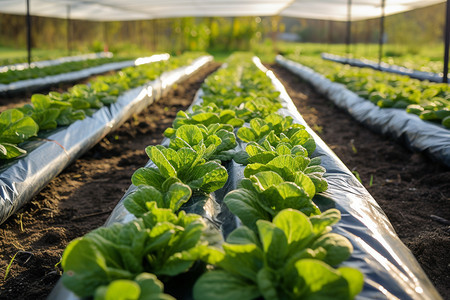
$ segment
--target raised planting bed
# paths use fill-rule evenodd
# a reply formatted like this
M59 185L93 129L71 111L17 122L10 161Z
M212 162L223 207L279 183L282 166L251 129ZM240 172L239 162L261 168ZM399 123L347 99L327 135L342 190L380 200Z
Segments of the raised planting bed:
M134 60L119 58L103 58L79 61L73 61L65 62L60 64L43 67L28 68L21 70L10 70L0 74L0 95L5 95L10 96L20 93L37 91L56 84L75 81L95 75L110 71L119 70L127 67L139 65L143 63L147 63L159 61L170 58L169 54L157 54L138 60Z
M404 109L409 113L418 115L421 119L438 124L440 123L443 127L450 128L450 85L442 83L434 83L426 81L421 81L400 75L392 74L366 68L359 68L347 66L332 62L321 60L316 57L307 57L291 55L287 58L300 63L301 63L326 77L333 82L344 84L350 90L373 103L382 108L395 108Z
M179 83L158 101L149 106L140 113L134 115L116 130L108 135L63 171L55 178L27 204L0 226L0 235L2 242L2 250L0 254L0 275L3 280L0 286L0 298L13 299L46 299L61 275L59 262L64 249L71 240L103 225L120 198L129 186L131 176L136 169L145 165L149 159L144 150L146 146L160 144L165 129L172 124L178 110L187 109L206 76L218 68L219 63L211 62ZM25 253L19 252L11 264L8 274L4 280L6 268L17 251L26 251L32 253L31 259L24 263L29 256Z
M321 57L326 60L363 68L371 68L375 70L379 70L385 72L393 73L406 76L423 81L427 80L432 82L441 83L443 82L443 75L431 72L426 72L412 69L396 65L389 64L384 62L378 63L374 61L366 59L361 59L347 58L337 55L326 53L322 53Z
M361 182L384 211L402 242L410 249L433 284L441 295L450 295L450 273L447 277L446 269L450 262L450 258L446 255L450 242L448 223L450 219L450 208L447 204L450 193L450 169L441 164L432 161L424 154L411 151L401 144L380 134L375 133L349 115L346 110L340 109L324 96L317 93L312 86L278 64L267 65L282 82L297 108L305 120Z
M109 58L113 57L113 53L109 52L99 52L97 53L92 53L72 56L62 57L56 59L36 61L31 63L30 65L27 63L18 63L0 66L0 73L2 73L11 70L23 70L29 68L36 68L34 67L40 68L57 65L68 62L73 62L101 58Z
M363 98L358 94L349 90L346 86L331 81L310 68L281 56L277 56L276 61L280 64L312 85L318 91L323 94L332 101L339 107L346 110L357 120L373 130L393 138L404 144L409 148L415 151L423 152L433 159L440 162L446 166L450 166L450 130L444 127L432 122L425 121L418 116L401 109L391 108L383 108Z
M185 58L181 58L176 62L168 62L168 66L156 68L157 73L152 72L151 68L144 72L148 76L135 81L139 86L128 91L122 91L115 101L108 106L104 106L94 112L88 117L78 120L74 119L70 125L61 127L49 132L45 131L39 134L38 138L20 145L21 148L27 149L28 154L14 159L3 160L0 172L0 180L2 187L0 194L0 207L1 223L3 222L36 194L53 178L78 157L88 150L110 132L117 128L132 115L139 112L153 102L158 100L161 96L177 82L184 79L213 59L209 56L203 56L196 58L188 54ZM122 83L126 83L125 78L120 78Z
M440 298L410 253L399 240L376 202L323 142L304 122L279 82L269 71L266 75L244 61L249 58L241 56L209 79L190 111L179 113L171 128L164 133L169 138L160 146L147 147L146 151L151 159L147 166L136 171L132 178L133 183L107 222L108 227L99 229L71 243L63 255L62 265L65 269L62 281L81 296L95 295L99 299L108 299L109 295L140 298L151 295L155 298L170 299L162 290L161 280L165 285L165 292L180 298L189 298L192 292L195 299L244 299L285 297L289 298L314 297L351 299L357 295L362 298L386 298L417 299ZM49 299L77 299L59 284ZM203 267L193 262L200 260L215 266L215 270L204 273L191 288ZM197 215L173 214L180 209ZM271 86L269 77L276 87Z

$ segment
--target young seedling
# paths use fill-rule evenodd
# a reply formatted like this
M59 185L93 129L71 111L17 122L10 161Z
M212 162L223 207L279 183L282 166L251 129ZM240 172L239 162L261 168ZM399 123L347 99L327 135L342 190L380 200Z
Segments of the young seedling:
M358 172L356 171L352 171L352 172L359 182L362 183L362 181Z
M24 232L23 223L23 215L21 212L19 215L19 223L21 232Z
M25 251L17 251L12 258L9 263L6 269L5 274L3 280L5 281L7 277L8 276L12 265L15 259L18 254L23 253L30 255L24 263L28 262L28 261L33 255L33 253Z
M357 154L357 150L354 144L354 139L351 139L350 142L351 147L354 154Z

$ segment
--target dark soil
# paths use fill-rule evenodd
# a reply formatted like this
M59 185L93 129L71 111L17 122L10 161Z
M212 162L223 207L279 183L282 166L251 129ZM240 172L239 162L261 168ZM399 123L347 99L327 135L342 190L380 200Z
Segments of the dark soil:
M118 130L105 138L57 177L17 214L0 226L0 299L45 299L59 278L61 270L56 266L66 245L72 240L103 224L116 204L129 186L132 173L147 162L148 158L144 152L145 146L161 143L163 130L170 125L177 111L186 109L205 76L218 66L211 65L180 85L167 96L127 122ZM412 153L394 142L372 133L287 71L277 66L270 66L283 82L302 115L308 123L350 169L358 173L364 185L385 211L403 242L411 249L443 297L450 295L450 226L437 222L430 216L434 215L450 220L450 171L431 162L420 154ZM2 280L8 264L15 253L18 253L12 265L7 280ZM374 181L369 187L371 175Z
M431 162L428 158L421 154L411 152L395 142L372 132L357 122L349 115L337 107L330 101L316 93L313 88L285 69L276 65L269 66L282 82L296 105L303 118L337 155L351 171L359 175L363 184L378 203L386 214L403 243L411 250L430 279L442 296L450 300L450 222L445 224L438 221L435 216L450 220L450 170L436 163Z

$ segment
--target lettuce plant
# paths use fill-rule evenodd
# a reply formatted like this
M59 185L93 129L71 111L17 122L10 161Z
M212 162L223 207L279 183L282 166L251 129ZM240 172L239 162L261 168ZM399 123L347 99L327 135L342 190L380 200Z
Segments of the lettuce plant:
M234 127L238 127L243 126L244 120L238 118L235 110L229 109L221 109L214 103L210 103L212 104L202 106L196 105L192 108L193 112L191 113L180 111L177 114L177 116L173 123L173 128L176 129L183 125L191 124L203 124L204 126L208 126L212 124L226 124L230 125Z
M182 205L190 199L192 192L188 186L179 182L175 182L168 187L167 191L162 192L151 186L142 185L137 188L137 190L127 196L124 200L124 206L128 211L137 217L141 217L146 213L151 210L152 206L151 202L155 202L157 207L161 208L170 209L173 213L178 212Z
M326 180L323 176L326 171L324 167L320 166L321 159L318 157L311 159L307 156L307 150L299 145L292 146L287 143L279 143L276 148L272 146L266 140L262 145L252 142L247 145L246 150L248 157L247 161L249 162L244 171L244 176L248 178L252 175L265 171L273 171L279 174L284 180L296 183L300 185L304 185L306 181L305 176L309 178L315 186L311 196L324 191L328 188L328 184Z
M169 148L176 150L186 147L191 148L196 151L199 152L203 146L206 148L203 158L210 160L217 159L223 161L230 160L234 154L234 149L237 145L235 136L233 132L233 126L229 125L215 123L210 125L207 127L201 124L197 125L182 125L177 129L169 128L165 131L165 135L171 138Z
M102 286L97 289L94 296L94 300L175 300L172 296L163 293L163 284L158 280L154 274L146 273L140 273L134 280L122 279L113 280L108 286Z
M204 89L205 93L202 97L203 102L201 106L216 106L222 109L227 110L231 110L235 112L237 116L242 115L242 106L247 102L253 99L250 97L245 97L240 95L240 91L237 91L236 88L227 88L225 92L219 95L211 94L213 95L208 95Z
M216 161L207 161L203 158L206 154L206 151L214 151L213 147L208 149L203 145L199 151L195 151L194 149L185 147L178 150L167 148L159 145L157 146L151 146L146 148L146 152L157 168L150 168L146 167L138 169L132 176L132 183L137 186L144 185L152 186L161 191L165 180L172 180L175 178L190 187L195 194L208 194L222 187L228 179L228 174L225 168Z
M19 109L23 112L31 117L39 126L39 130L47 130L54 129L58 126L63 126L68 125L76 121L85 119L86 115L85 110L79 109L87 106L78 106L73 102L68 101L61 97L61 94L52 91L48 96L40 94L34 94L31 98L32 105L28 104Z
M277 98L258 97L250 98L251 100L245 102L244 107L238 114L239 117L244 119L246 122L250 122L252 120L256 118L264 118L277 111L283 106L277 101L271 100Z
M25 115L20 111L16 109L10 109L0 113L0 159L8 159L22 155L27 152L16 145L23 142L32 136L36 136L39 128L35 121L30 117Z
M241 227L232 232L223 246L222 258L215 262L216 269L202 275L194 286L194 300L210 300L233 299L248 300L260 298L272 299L352 299L361 291L363 284L363 276L358 270L346 267L332 268L349 257L353 249L351 243L343 236L329 232L332 225L339 221L340 217L339 211L333 209L309 218L301 212L290 209L282 210L271 222L263 220L256 221L257 233L246 227Z
M301 175L297 178L297 183L291 182L287 182L280 176L276 173L271 171L267 171L258 173L242 180L240 183L241 188L230 192L225 196L224 201L232 213L239 217L243 224L256 231L256 223L259 219L271 221L282 209L291 208L301 211L308 216L320 214L320 210L311 200L314 194L314 184L307 176Z
M314 151L316 147L314 140L310 134L305 130L304 126L297 124L290 124L286 122L275 123L267 122L261 119L253 119L250 123L250 127L241 127L237 133L237 137L244 142L256 142L263 145L266 140L271 145L275 147L280 143L283 143L292 147L299 144L307 150L307 155L310 156Z
M173 276L187 271L196 260L208 254L207 244L202 241L202 234L205 226L200 216L188 214L182 211L176 215L169 209L158 208L155 201L149 205L149 211L140 218L125 224L115 224L109 227L96 229L86 235L71 242L64 251L61 263L65 272L62 277L64 285L80 297L87 297L95 294L98 288L102 288L119 279L130 280L135 280L138 275L144 273L152 273L158 276Z
M245 142L255 141L256 142L261 142L271 131L275 135L279 135L282 133L290 132L294 129L306 129L303 125L293 123L293 118L289 116L284 117L276 113L272 113L263 118L255 118L250 121L250 127L244 127L240 128L237 134L240 139Z

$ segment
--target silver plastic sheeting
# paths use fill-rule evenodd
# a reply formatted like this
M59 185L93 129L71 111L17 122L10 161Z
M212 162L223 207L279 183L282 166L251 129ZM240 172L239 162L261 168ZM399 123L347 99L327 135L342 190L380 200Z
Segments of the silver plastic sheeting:
M134 114L138 113L153 102L159 99L163 93L169 89L171 85L188 77L193 71L198 69L212 60L211 56L205 56L195 60L191 65L179 68L162 74L160 78L140 87L127 91L119 97L117 102L108 107L104 107L82 121L77 121L67 127L58 129L47 135L39 137L39 141L25 143L23 147L30 152L25 157L8 162L0 168L0 224L13 214L45 186L68 165L96 144L105 136L117 128Z
M301 116L280 81L256 59L254 63L270 77L276 89L280 91L283 108L279 111L282 115L293 117L296 123L304 125L316 142L317 147L312 157L321 157L322 165L327 169L326 176L329 186L328 190L314 199L322 210L334 207L341 211L342 217L341 221L334 227L333 231L347 237L351 242L354 248L352 256L343 265L359 269L365 275L365 283L362 291L356 299L442 299L428 279L412 254L400 240L380 207L368 192L326 144L314 133ZM242 179L245 166L231 162L225 162L229 176L228 181L223 188L215 192L216 198L220 209L210 211L211 214L217 214L215 219L219 220L220 231L225 236L240 224L239 220L229 211L223 203L223 198L226 193L237 188L237 183ZM106 223L106 227L116 222L126 223L135 218L123 207L123 199L137 188L132 185L116 207ZM60 280L53 290L48 299L53 300L79 300L79 298L65 288ZM200 90L191 106L201 103L202 90ZM238 147L245 148L245 143L239 141ZM163 145L168 146L168 139L164 140ZM147 166L153 166L150 160ZM190 295L185 298L190 300Z
M100 52L98 53L93 53L74 56L62 57L56 59L50 60L46 60L33 62L29 65L28 63L20 63L8 65L0 66L0 73L5 72L11 70L22 70L26 69L30 67L32 68L36 67L39 68L57 65L68 62L82 61L84 60L102 58L109 58L113 57L113 53L109 52Z
M442 73L425 72L408 68L401 66L388 64L384 62L379 63L371 60L365 59L352 59L332 54L326 53L322 53L321 57L326 60L363 68L365 67L380 71L398 74L408 76L422 81L427 80L432 82L441 83L443 82L443 78Z
M34 91L53 85L64 82L69 82L78 80L99 74L114 70L117 70L136 65L136 60L125 61L110 63L77 71L65 73L49 76L18 81L7 84L0 84L0 95L5 94L13 94L25 91ZM146 59L147 63L152 62L169 59L170 55L168 54L160 54L156 55L153 55L147 58L142 59Z
M212 226L218 231L230 233L236 226L236 218L231 213L223 202L223 199L226 193L236 188L236 179L239 176L233 176L231 166L234 162L228 162L226 167L229 175L229 178L224 187L213 193L206 203L200 207L185 207L189 202L184 205L182 209L189 213L196 213L202 216L208 226ZM132 193L136 191L137 187L132 184L122 197L103 226L110 226L116 223L120 223L125 224L135 219L135 216L127 211L124 205L124 200ZM64 287L60 279L46 300L80 300L80 298ZM192 103L187 111L192 111L192 107L201 103L203 91L200 89L196 94ZM164 138L160 144L168 148L170 140L168 138ZM158 168L150 159L144 167ZM191 291L185 291L187 295ZM191 297L187 296L188 300ZM170 75L166 77L172 77Z
M403 75L413 78L421 80L427 80L432 82L441 83L443 82L443 76L440 74L429 72L420 71L400 66L395 65L391 65L383 62L379 63L366 59L351 59L343 57L336 55L326 53L322 53L321 56L323 59L353 66L360 67L366 67L381 71Z
M393 138L402 143L411 150L424 153L432 159L450 167L450 130L440 125L421 120L417 115L407 113L405 110L392 108L381 108L377 106L347 89L344 85L332 82L311 69L300 64L286 59L281 56L277 56L276 61L281 65L297 75L312 85L319 92L332 101L339 107L347 111L354 118L374 131Z
M327 171L325 175L329 186L327 191L323 193L316 202L321 208L333 206L341 211L342 220L333 226L335 232L349 238L354 248L352 255L343 265L359 269L364 274L365 280L363 290L357 298L366 299L442 299L421 268L414 256L398 237L388 219L380 207L370 194L318 135L312 131L301 116L281 83L270 70L266 74L271 78L273 83L281 93L283 109L279 111L286 116L292 116L297 123L303 124L315 140L317 147L312 156L321 158L321 164Z

